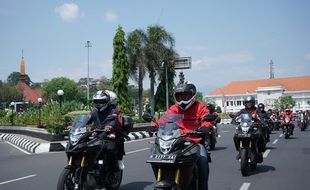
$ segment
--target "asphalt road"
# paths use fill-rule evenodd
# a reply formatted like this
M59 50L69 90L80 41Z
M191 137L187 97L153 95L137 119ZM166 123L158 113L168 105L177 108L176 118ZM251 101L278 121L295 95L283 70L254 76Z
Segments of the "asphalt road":
M209 189L220 190L234 190L238 189L245 190L270 190L300 190L309 189L310 185L309 174L310 176L310 129L303 132L296 128L291 139L285 139L278 130L271 135L271 141L267 144L267 149L264 155L264 162L258 165L257 169L250 172L248 177L242 177L240 170L240 163L235 158L237 152L234 147L232 139L234 127L230 125L219 125L219 136L215 151L211 151L212 162L210 165ZM55 190L59 174L66 163L66 158L64 152L36 154L29 154L4 141L0 141L0 190L13 190L17 189L30 190ZM124 159L125 165L125 169L121 189L137 190L142 189L152 189L154 178L150 165L145 162L149 154L150 145L148 142L154 140L151 138L126 142L125 146L127 154Z

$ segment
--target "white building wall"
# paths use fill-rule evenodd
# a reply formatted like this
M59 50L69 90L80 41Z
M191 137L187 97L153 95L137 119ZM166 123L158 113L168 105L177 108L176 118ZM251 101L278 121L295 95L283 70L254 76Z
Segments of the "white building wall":
M275 99L276 100L282 96L292 96L293 100L296 101L296 105L293 109L293 111L300 110L310 110L310 105L307 103L310 102L310 90L308 91L294 92L289 92L285 91L282 89L280 89L269 87L269 89L262 89L258 88L257 93L253 94L249 94L227 95L206 96L206 98L211 100L215 102L216 106L220 106L222 111L227 113L228 112L237 112L241 109L244 108L243 104L243 100L244 100L246 96L250 95L254 96L257 101L256 104L260 103L264 103L267 110L268 109L273 109Z

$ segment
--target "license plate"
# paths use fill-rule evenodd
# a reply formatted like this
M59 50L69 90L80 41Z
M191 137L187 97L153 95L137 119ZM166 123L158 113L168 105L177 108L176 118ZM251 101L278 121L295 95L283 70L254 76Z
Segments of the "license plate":
M176 159L176 155L173 155L169 154L171 155L156 154L152 154L147 161L149 163L174 163Z

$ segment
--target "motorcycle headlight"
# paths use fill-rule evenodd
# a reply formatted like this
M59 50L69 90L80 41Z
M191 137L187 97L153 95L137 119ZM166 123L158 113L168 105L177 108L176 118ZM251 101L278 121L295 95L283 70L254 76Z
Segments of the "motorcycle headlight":
M166 141L161 139L159 139L159 143L160 151L164 154L166 154L170 152L172 145L174 141L175 140L170 140Z
M77 134L73 135L75 134L70 134L70 142L73 146L77 144L78 141L83 134L81 133L79 134Z

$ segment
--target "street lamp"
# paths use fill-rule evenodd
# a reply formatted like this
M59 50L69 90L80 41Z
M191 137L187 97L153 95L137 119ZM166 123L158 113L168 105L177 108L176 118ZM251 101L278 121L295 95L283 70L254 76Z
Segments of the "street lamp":
M13 127L14 123L14 114L13 110L14 112L15 103L13 102L11 102L10 105L12 111L11 118L11 124Z
M84 46L87 47L88 51L87 58L88 65L87 68L87 107L89 107L89 48L93 46L91 45L90 41L87 41L86 45Z
M42 99L40 96L37 100L39 104L39 117L38 126L40 129L41 125L41 109L42 103Z
M59 99L60 109L62 106L62 100L64 93L65 92L61 89L60 88L57 92L57 94Z

